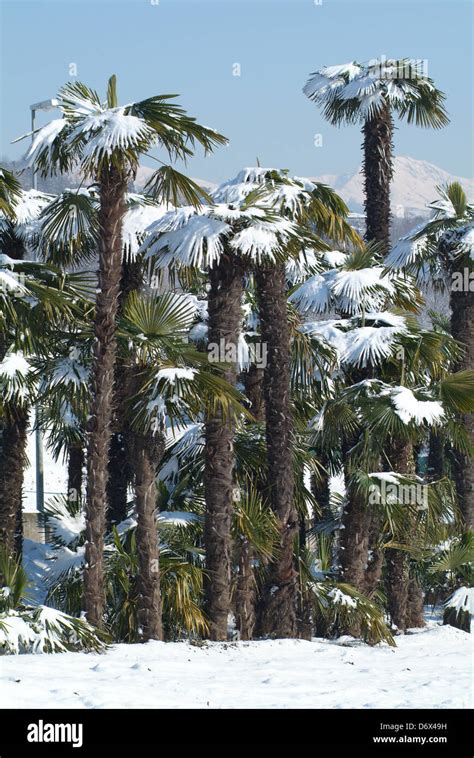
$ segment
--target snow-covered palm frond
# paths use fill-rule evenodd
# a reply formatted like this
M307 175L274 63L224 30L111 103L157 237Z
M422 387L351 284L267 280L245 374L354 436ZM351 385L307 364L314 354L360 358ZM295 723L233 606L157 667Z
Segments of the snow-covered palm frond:
M241 170L235 177L220 184L216 189L212 191L211 196L214 202L230 205L241 205L250 194L265 186L268 182L268 178L279 171L273 168L255 167L248 167Z
M30 607L0 615L0 652L11 654L32 653L36 654L49 653L57 653L81 650L98 652L105 648L104 640L92 626L84 619L73 617L58 610L44 605Z
M335 349L339 357L345 354L347 345L346 334L344 330L339 327L343 327L346 322L339 320L328 320L317 322L306 322L299 327L302 332L314 336L320 336Z
M72 167L73 163L73 159L69 157L64 144L64 137L67 133L68 123L65 118L62 118L53 120L37 131L33 135L30 133L23 135L15 142L24 138L33 136L32 144L25 154L21 165L22 169L25 169L37 166L45 169L50 166L65 170Z
M369 268L352 270L342 270L335 273L331 272L328 276L333 296L343 310L349 313L356 313L368 309L378 310L377 305L382 301L385 295L394 295L394 286L389 277L384 275L384 268L377 266Z
M195 450L196 446L204 446L204 423L194 423L187 426L180 430L170 429L167 434L166 444L167 448L172 448L174 454L181 455L191 450Z
M140 154L146 153L154 144L164 148L170 157L186 159L192 152L189 146L200 143L208 153L215 145L227 143L227 139L214 130L199 124L179 106L170 102L176 95L161 95L122 106L118 104L116 89L116 77L109 78L106 102L102 102L96 92L80 82L69 82L59 90L57 107L62 111L63 118L54 120L37 132L25 159L25 166L31 166L45 174L63 171L78 163L86 175L96 178L102 169L113 165L126 175L136 171Z
M77 148L81 149L82 165L86 172L93 172L96 165L100 165L117 152L145 152L151 144L154 135L153 131L145 122L133 115L129 115L124 107L118 107L104 110L99 108L95 111L84 116L70 132L65 140L66 147Z
M217 263L226 246L243 257L259 263L263 259L275 260L285 246L291 241L297 239L298 233L297 226L288 219L280 217L258 206L250 206L240 209L219 204L215 207L183 208L167 213L163 217L148 228L146 238L141 248L148 257L153 257L158 268L165 268L173 264L184 267L205 268L211 267ZM234 226L234 222L238 223L238 228Z
M140 195L134 194L128 194L126 199L127 205L127 209L123 220L122 231L122 242L125 255L133 260L136 255L145 235L145 230L155 221L162 217L170 208L164 204L158 204Z
M305 248L295 257L289 258L286 263L286 273L287 279L291 284L295 285L304 281L307 277L308 273L311 273L321 266L321 262L315 251L310 248ZM325 254L323 252L322 256L323 260L328 260L324 258Z
M387 299L392 298L396 290L393 277L387 275L382 267L376 266L368 268L348 270L335 269L311 276L290 295L289 300L302 312L324 313L334 309L342 313L355 314L368 310L377 311L382 308ZM404 287L408 286L404 279L399 281Z
M52 195L32 189L26 191L22 190L19 194L15 208L15 218L10 217L0 213L0 233L4 233L8 230L13 230L14 235L26 244L36 229L36 224L40 215L53 199Z
M369 366L375 366L380 364L384 360L393 354L399 347L398 337L404 332L404 328L393 326L383 326L379 327L367 326L357 328L352 329L346 333L345 348L341 356L341 363L362 368Z
M344 266L347 261L348 256L347 253L342 252L338 250L332 250L328 251L324 251L321 253L321 257L329 268L334 268Z
M385 265L390 268L397 269L411 269L419 267L423 259L423 254L426 249L426 236L416 236L424 230L424 224L421 224L416 227L407 235L399 239L389 252L385 260Z
M59 385L63 387L78 389L87 388L89 381L89 368L84 364L81 356L77 348L71 348L68 356L59 358L52 364L50 374L47 379L47 383L51 389Z
M378 312L366 312L364 315L364 322L373 326L388 326L396 328L401 332L406 330L407 321L405 316L387 311L382 311Z
M67 547L72 550L76 549L83 535L86 525L84 512L79 501L71 501L62 497L56 496L48 501L45 505L45 515L47 525L51 530L55 545L63 547Z
M230 241L230 247L243 256L249 258L254 262L260 262L265 259L275 261L282 250L289 241L297 236L298 230L297 226L289 220L284 218L274 218L269 220L254 220L244 229L236 233Z
M439 424L443 421L445 415L442 404L438 401L418 399L411 389L404 387L392 388L391 395L392 402L400 418L406 423L413 421L417 426L425 422L428 426Z
M4 255L0 255L0 290L8 295L8 293L15 293L18 295L26 294L28 291L22 282L21 276L13 270L8 269L14 265L13 260Z
M172 222L169 218L163 219L163 224L172 223L178 228L160 234L160 221L147 231L151 232L141 247L146 250L147 257L154 257L158 268L166 268L173 263L182 266L190 266L201 268L213 265L219 258L223 250L223 243L231 231L231 227L221 220L210 215L182 213L178 211L177 216Z
M31 383L31 365L22 353L18 352L8 352L0 363L0 383L2 402L8 403L13 401L17 404L22 404L27 401L28 393Z
M386 104L395 110L401 118L406 117L409 123L414 122L418 125L439 128L447 124L449 120L444 105L445 95L435 87L433 82L425 73L423 62L412 59L387 59L382 57L364 63L354 62L337 66L325 67L311 74L303 90L307 97L323 107L324 116L332 123L337 124L344 122L353 123L357 121L363 122L378 115Z
M288 298L289 302L296 306L301 313L311 312L316 314L320 313L324 313L330 310L333 302L332 296L331 283L326 274L314 274L301 284Z

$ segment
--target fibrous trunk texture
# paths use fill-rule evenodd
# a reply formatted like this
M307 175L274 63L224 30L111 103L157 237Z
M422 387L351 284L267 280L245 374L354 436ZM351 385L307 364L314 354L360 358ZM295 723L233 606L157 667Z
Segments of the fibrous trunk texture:
M112 426L113 431L111 439L109 455L109 477L107 487L107 498L108 502L107 521L109 527L119 523L127 517L128 502L127 498L129 485L133 482L132 458L131 454L128 424L126 423L127 415L126 405L131 395L130 387L133 380L133 372L119 358L115 367L114 388L114 418ZM119 300L119 313L121 313L127 298L131 293L140 289L143 282L143 265L140 261L122 260Z
M463 345L464 351L462 359L457 367L458 370L470 369L474 368L474 291L470 290L468 285L464 291L451 291L451 329L453 337ZM470 456L456 451L454 470L457 492L460 506L466 526L474 530L474 462ZM471 445L474 445L474 413L465 413L462 419L467 431Z
M234 471L234 443L235 421L231 413L225 415L219 406L214 412L207 409L205 423L205 458L204 483L206 507L204 535L206 556L205 592L206 610L209 621L209 635L212 640L227 640L227 626L231 595L231 526L233 510ZM208 346L218 346L223 350L222 361L229 359L224 374L226 380L233 385L236 380L236 365L233 361L237 348L242 316L241 303L243 288L243 273L240 262L232 254L226 252L210 271L210 289L208 295Z
M255 611L256 595L255 576L253 566L253 553L252 548L248 540L243 539L239 547L238 568L238 572L236 588L235 606L236 626L240 633L240 640L252 640L255 624Z
M402 632L413 626L419 627L424 626L423 613L423 595L421 587L415 578L410 578L410 562L409 555L406 551L389 548L386 552L386 561L387 575L386 584L388 608L392 623ZM392 470L399 474L411 477L416 474L416 467L412 442L400 440L393 440L389 446L387 452ZM407 514L405 531L406 537L400 539L409 541L411 532L417 528L412 511Z
M0 544L9 555L21 556L22 548L22 499L23 473L26 461L26 454L28 415L27 411L20 407L10 408L9 416L0 424L0 448L1 456L0 479Z
M145 642L150 639L163 640L163 634L159 563L159 546L156 519L156 473L164 452L164 441L162 436L142 435L134 434L132 438L133 459L135 474L135 492L137 519L136 540L139 570L137 581L138 605L138 619L141 630L141 639Z
M102 172L100 179L99 242L99 276L94 325L94 342L92 380L92 398L88 430L86 529L86 541L84 583L84 603L88 621L97 626L102 626L105 601L103 559L105 520L107 496L108 462L113 406L113 391L116 354L116 322L121 272L122 244L122 225L126 207L125 203L126 179L119 170L111 167Z
M416 577L411 577L408 586L408 594L406 616L406 628L421 628L425 626L424 611L424 593L421 585Z
M369 242L375 242L380 244L381 251L384 255L388 252L390 243L390 185L393 173L392 158L392 145L393 121L389 108L385 105L381 110L366 121L363 128L363 141L364 158L363 165L365 196L366 228L365 238Z
M108 471L107 496L108 507L107 512L107 520L109 527L118 524L127 517L128 487L133 478L131 462L131 455L128 431L123 428L123 431L114 433L111 438L109 453ZM117 423L123 423L124 411L122 406L122 415L117 418ZM117 401L117 392L115 396Z
M384 551L380 543L380 536L382 528L382 519L379 513L375 512L371 514L369 529L368 546L368 562L365 574L365 586L364 590L366 595L370 596L377 590L382 576L384 557Z
M297 573L295 568L294 549L298 526L298 522L294 498L294 478L292 440L292 417L290 403L290 337L287 313L287 303L285 269L283 264L259 268L257 272L257 282L262 341L267 349L267 365L265 370L264 387L266 427L268 486L270 503L278 519L280 534L279 552L268 565L268 576L262 591L260 623L262 634L280 638L297 636Z
M264 376L264 369L252 363L248 370L243 375L243 381L245 389L245 393L250 403L250 410L252 414L257 422L264 422L265 418L265 409L263 388Z
M404 632L406 628L406 622L408 595L409 579L409 562L408 555L400 550L389 548L386 551L387 585L387 598L389 614L392 622L397 628L399 632Z
M363 593L365 586L365 575L368 559L370 516L369 506L363 496L350 486L341 521L341 529L339 535L339 550L340 578L342 582L350 583Z

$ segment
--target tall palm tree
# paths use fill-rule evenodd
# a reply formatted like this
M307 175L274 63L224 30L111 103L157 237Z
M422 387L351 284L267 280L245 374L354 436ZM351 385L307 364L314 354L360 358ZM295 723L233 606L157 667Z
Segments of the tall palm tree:
M242 188L240 180L231 203L216 197L218 204L197 209L186 207L177 209L150 226L150 238L144 242L160 268L168 267L206 269L209 277L207 338L210 358L217 349L219 362L224 366L223 376L229 384L235 384L237 376L238 349L243 316L242 309L243 280L245 272L250 270L255 263L274 258L290 238L297 236L297 229L290 221L271 213L268 209L246 199L253 187ZM231 528L235 489L234 458L235 415L230 416L217 404L206 412L205 427L205 456L204 483L206 503L205 536L207 578L206 585L206 606L210 621L210 634L212 639L226 639L231 587Z
M100 206L98 193L94 187L82 188L75 190L65 190L44 209L38 222L37 246L45 260L61 266L75 268L95 260L99 234L98 214ZM119 523L127 517L127 490L133 479L132 461L128 445L127 429L123 426L124 408L130 388L131 375L119 361L115 372L113 433L111 440L109 455L108 501L107 518L109 524ZM138 255L138 249L146 227L153 221L163 215L168 208L149 197L132 193L126 193L126 212L123 220L122 235L122 272L121 276L118 313L123 308L127 295L140 289L144 280L144 263ZM79 479L83 454L82 447L72 445L69 451L72 478ZM73 482L70 488L75 489Z
M344 123L353 124L362 123L364 157L363 166L365 181L366 240L380 243L382 253L386 254L390 246L390 184L393 173L393 113L419 126L437 128L445 126L449 120L443 104L445 97L424 70L424 62L411 59L386 59L382 57L363 63L355 62L322 68L311 75L303 91L309 98L322 107L323 114L331 124L338 126Z
M302 313L308 315L335 312L346 318L321 323L317 321L307 323L306 328L311 334L320 335L331 343L340 353L345 382L355 384L373 374L373 367L394 350L392 343L404 328L404 321L383 313L389 302L396 302L399 307L416 309L419 298L414 284L402 276L385 274L379 256L369 247L342 256L337 267L313 275L295 289L289 299ZM343 405L338 410L341 421L342 440L332 439L326 453L334 455L332 447L340 450L344 464L347 489L340 536L340 568L342 580L349 582L362 592L366 589L366 567L368 562L370 514L366 498L359 485L359 468L368 471L378 467L373 458L369 461L360 462L352 452L359 443L365 450L367 433L359 427L352 409ZM346 323L352 325L350 338L341 337L340 327Z
M27 261L31 240L31 228L42 209L50 200L50 196L34 191L23 191L14 176L0 169L0 248L2 255L0 266L0 371L2 387L2 399L0 407L1 424L0 529L8 550L12 550L16 541L17 553L21 550L21 519L23 471L26 459L27 426L34 389L28 357L44 350L49 338L63 316L75 310L72 306L72 292L68 294L67 277L63 277L57 269Z
M290 380L291 346L287 309L287 277L285 261L298 257L303 247L302 238L293 237L288 239L284 247L259 261L255 268L262 341L267 350L267 365L264 372L264 382L268 487L270 504L278 519L280 534L280 549L269 565L267 582L262 594L259 627L261 633L281 637L294 637L297 633L297 574L294 556L295 539L298 533L298 518L294 495L293 440ZM356 236L345 220L348 210L340 198L329 188L298 177L289 178L286 171L255 167L243 171L236 178L225 184L213 194L216 199L231 202L237 197L258 198L278 217L295 223L306 235L306 242L316 249L323 250L329 249L320 236L325 235L337 240L350 239L356 242Z
M438 189L440 198L429 205L434 212L433 218L397 243L387 258L387 265L396 269L402 269L418 275L422 284L435 281L449 293L451 312L451 334L461 345L462 351L456 362L456 367L459 371L470 370L474 364L474 289L472 284L474 220L474 206L468 203L465 192L459 183L454 182ZM472 451L474 447L474 414L465 410L461 415L471 443L471 452L456 452L454 471L459 500L466 525L474 529L474 467L472 463Z
M57 101L64 118L54 120L37 133L27 154L27 163L44 175L66 170L78 163L85 177L93 180L99 186L98 239L99 267L94 326L95 339L92 372L92 400L90 412L87 465L87 522L86 567L84 578L84 600L88 621L101 627L105 600L103 558L109 450L113 409L113 391L116 360L116 321L122 269L122 228L126 211L125 197L128 183L135 177L140 158L156 145L164 149L170 158L188 158L196 141L208 152L217 144L225 144L225 138L213 130L197 124L182 108L169 102L173 95L156 96L123 106L118 105L115 75L109 79L106 102L102 103L96 92L80 82L66 84L59 92ZM186 185L185 178L166 166L154 173L155 192L169 193L178 181Z

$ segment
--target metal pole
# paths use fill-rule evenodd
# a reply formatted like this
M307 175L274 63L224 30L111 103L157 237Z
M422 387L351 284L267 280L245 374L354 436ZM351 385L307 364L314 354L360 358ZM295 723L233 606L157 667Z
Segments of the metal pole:
M39 513L44 513L44 474L43 451L43 437L41 431L37 425L35 433L35 458L36 498L36 508ZM31 121L32 141L34 140L35 118L36 109L31 109ZM35 191L37 188L37 176L34 165L32 167L32 186ZM38 405L35 409L36 419L36 423L38 424ZM34 258L36 259L35 251L33 251Z

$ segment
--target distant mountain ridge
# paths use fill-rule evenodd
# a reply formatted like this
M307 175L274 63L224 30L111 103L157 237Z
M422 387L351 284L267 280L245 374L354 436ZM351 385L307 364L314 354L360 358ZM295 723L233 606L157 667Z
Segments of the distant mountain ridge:
M392 211L395 216L414 215L429 215L426 205L436 199L437 195L436 187L454 181L459 181L465 190L470 201L474 201L474 180L453 175L432 163L407 156L395 156L394 161L394 175L391 187L391 199ZM363 190L363 176L360 167L352 174L338 175L322 175L309 178L328 184L337 191L352 211L359 212L363 210L364 195Z
M426 205L437 198L436 187L456 180L462 184L470 201L474 203L474 180L453 175L432 163L407 156L395 156L394 161L394 176L391 188L392 211L395 218L430 215ZM363 212L363 177L360 167L352 173L340 175L330 174L308 177L329 185L338 192L353 212ZM54 193L62 191L65 187L78 187L82 179L77 171L70 174L43 179L38 176L38 189ZM138 170L134 186L135 191L141 192L155 169L151 167L142 165ZM22 184L26 189L31 187L31 171L25 171L21 178ZM215 187L215 183L202 179L194 179L198 184L208 191ZM2 166L16 170L17 164L11 161L3 161Z

